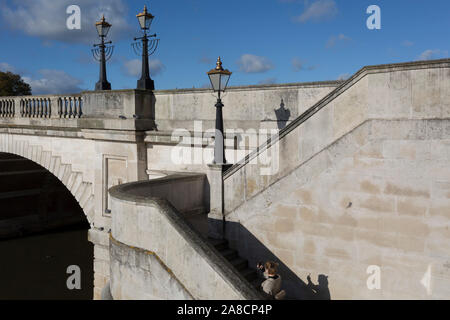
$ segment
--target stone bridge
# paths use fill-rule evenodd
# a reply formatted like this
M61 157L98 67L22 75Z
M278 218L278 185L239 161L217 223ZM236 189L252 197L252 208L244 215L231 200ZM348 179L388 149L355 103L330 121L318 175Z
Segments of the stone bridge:
M224 116L226 132L226 156L233 166L228 169L211 165L215 115L215 98L208 89L193 89L159 91L127 90L85 92L76 95L0 97L0 168L6 168L24 157L37 165L29 170L46 170L59 180L78 203L90 223L89 238L94 244L94 298L111 296L115 299L256 299L262 296L253 288L254 276L250 267L260 260L277 259L288 296L294 298L321 298L306 286L306 274L326 274L331 298L450 298L450 125L450 59L433 61L366 67L344 82L325 82L239 87L231 87L224 99ZM380 266L383 281L381 290L367 289L367 266ZM15 231L10 220L0 217L0 237ZM427 271L431 269L428 283L420 282Z

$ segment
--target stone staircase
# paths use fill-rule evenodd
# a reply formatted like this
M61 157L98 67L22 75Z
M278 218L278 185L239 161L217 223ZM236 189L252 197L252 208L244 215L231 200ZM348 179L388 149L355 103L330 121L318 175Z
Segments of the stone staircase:
M216 239L208 238L209 243L227 260L228 260L233 267L247 280L249 281L256 290L260 286L261 281L258 277L256 270L249 267L246 259L241 258L236 250L230 248L226 239Z
M207 214L187 214L183 216L189 222L193 229L197 230L201 234L203 239L210 243L235 269L239 273L257 290L258 290L262 280L257 277L256 267L252 269L248 265L248 260L244 259L238 255L237 250L230 248L227 239L217 239L211 238L207 236L208 232Z

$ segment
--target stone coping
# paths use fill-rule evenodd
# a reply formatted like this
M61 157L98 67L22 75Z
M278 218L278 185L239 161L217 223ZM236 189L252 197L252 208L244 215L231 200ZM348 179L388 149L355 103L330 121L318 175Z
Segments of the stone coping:
M10 96L0 97L0 99L29 98L31 99L36 98L69 97L78 97L89 94L112 93L142 93L153 92L155 95L162 94L190 93L195 92L212 92L210 88L182 88L178 89L164 89L156 90L130 89L107 90L91 91L82 91L78 93L37 95L19 96ZM226 91L252 90L253 89L272 89L283 88L320 87L337 86L345 81L339 80L335 80L333 81L325 81L305 82L278 84L253 85L235 86L229 86Z
M245 299L254 300L260 300L264 298L224 257L209 243L203 237L200 233L191 226L169 201L158 197L154 197L147 193L143 193L146 187L154 185L169 183L176 181L178 182L187 181L204 178L204 174L199 174L182 173L147 181L141 181L128 183L112 187L109 190L110 195L119 200L125 201L144 206L152 206L157 207L160 211L180 234L192 247L199 255L203 257L210 266L233 288L238 292L240 292Z
M351 77L340 85L334 90L324 97L298 117L291 122L284 128L280 130L278 136L269 138L266 142L261 145L243 159L235 164L225 172L223 178L226 179L232 175L273 144L280 140L332 101L343 93L361 79L369 74L398 71L435 68L450 67L450 59L419 61L402 63L366 66L358 71Z
M149 193L149 189L154 186L158 186L168 184L175 182L184 182L195 181L200 180L205 178L206 174L201 174L195 173L188 172L184 173L177 173L167 176L151 180L139 181L123 184L113 187L109 190L110 194L116 198L120 199L134 202L138 202L142 201L146 204L146 200L150 200L154 198Z
M249 85L239 86L232 86L228 87L226 91L230 91L253 90L257 89L264 90L268 90L282 88L291 88L314 87L327 87L332 86L334 87L344 82L345 81L339 80L334 80L332 81L327 81L305 82L278 84ZM160 94L188 93L201 92L211 92L212 94L212 89L208 88L183 88L179 89L168 89L156 90L154 91L155 95Z

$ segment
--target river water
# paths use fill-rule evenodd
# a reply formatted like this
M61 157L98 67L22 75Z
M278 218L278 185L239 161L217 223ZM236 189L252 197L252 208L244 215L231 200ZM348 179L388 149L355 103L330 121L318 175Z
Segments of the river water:
M66 300L81 299L92 299L93 295L93 244L87 241L87 229L79 229L53 232L0 241L0 300L19 299L62 299ZM81 273L81 289L68 290L67 281L73 273L67 273L67 268L72 265L79 266Z

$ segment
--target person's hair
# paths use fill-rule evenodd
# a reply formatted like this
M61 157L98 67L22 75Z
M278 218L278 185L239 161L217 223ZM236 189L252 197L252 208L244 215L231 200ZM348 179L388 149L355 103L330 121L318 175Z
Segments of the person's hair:
M279 264L273 261L267 261L265 264L265 270L266 270L268 274L276 274L278 265Z

